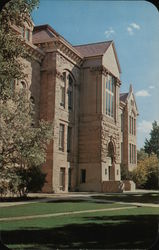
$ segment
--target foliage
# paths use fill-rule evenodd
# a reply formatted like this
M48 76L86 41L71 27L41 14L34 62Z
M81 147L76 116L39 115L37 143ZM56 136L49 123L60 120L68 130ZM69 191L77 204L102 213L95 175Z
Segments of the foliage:
M0 173L1 177L0 190L1 194L6 195L6 188L13 194L24 195L28 189L27 185L28 185L24 177L23 172L31 171L34 165L36 171L38 166L41 166L45 161L47 145L52 138L53 130L52 124L42 120L38 122L34 123L34 107L29 97L29 90L25 89L19 90L16 89L14 84L15 80L18 81L27 77L24 73L24 66L21 62L20 57L29 60L33 60L24 42L20 36L12 27L13 23L19 26L23 23L29 20L31 11L36 5L38 1L36 0L15 0L9 2L3 9L0 15L0 48L1 46L0 55Z
M150 137L149 141L148 139L146 139L144 147L145 152L149 154L150 156L153 153L157 155L158 159L159 157L159 126L155 120L152 124L152 129L150 133Z
M123 164L121 164L121 180L131 180L132 178L132 173L129 171L127 166Z
M137 161L144 160L147 156L148 158L148 155L144 150L142 147L140 150L137 150Z
M151 156L147 156L143 159L139 160L138 163L137 168L133 170L133 179L136 184L138 188L153 189L158 189L159 185L158 181L159 171L159 161L156 155L152 154Z

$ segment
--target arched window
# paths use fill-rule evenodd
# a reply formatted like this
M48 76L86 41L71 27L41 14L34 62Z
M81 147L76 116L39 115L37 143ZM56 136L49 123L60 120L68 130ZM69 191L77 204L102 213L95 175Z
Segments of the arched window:
M70 74L68 76L68 109L71 110L72 110L73 106L73 80Z
M112 158L111 159L111 163L113 163L115 159L115 151L114 146L112 141L110 141L108 145L108 157Z

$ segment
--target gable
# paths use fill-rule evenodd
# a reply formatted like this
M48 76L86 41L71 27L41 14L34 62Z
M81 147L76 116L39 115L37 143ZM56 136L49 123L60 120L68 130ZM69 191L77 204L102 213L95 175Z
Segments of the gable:
M118 60L116 54L114 46L113 48L113 43L111 43L111 44L104 54L103 57L102 63L105 68L106 68L113 74L117 77L120 78L120 68L119 64L117 60Z
M56 32L51 28L49 27L51 26L46 25L42 25L40 26L35 26L33 32L33 42L34 44L38 43L42 43L47 42L52 40L58 36Z
M128 98L128 109L131 110L136 114L138 114L138 111L135 99L133 92L130 92Z

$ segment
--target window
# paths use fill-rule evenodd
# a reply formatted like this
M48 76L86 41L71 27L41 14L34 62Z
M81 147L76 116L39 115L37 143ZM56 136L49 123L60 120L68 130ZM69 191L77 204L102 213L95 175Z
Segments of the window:
M65 107L65 87L61 86L60 89L60 98L61 102L60 100L60 106Z
M129 162L132 163L132 148L130 143L129 146Z
M26 29L25 36L26 40L29 41L30 41L30 30L28 29Z
M86 170L85 169L81 169L81 183L85 183L86 181Z
M114 117L114 88L115 90L114 83L114 77L110 76L106 79L106 87L105 91L106 103L106 114L111 117Z
M131 134L133 135L134 128L133 130L134 127L134 123L133 120L134 120L132 116L131 119Z
M121 132L123 132L123 114L121 114Z
M105 169L105 175L107 175L107 169Z
M69 73L68 78L68 108L70 111L73 107L73 80L71 76L70 75Z
M67 152L70 152L71 150L71 146L72 132L72 128L68 126L67 137Z
M60 124L59 131L59 150L64 151L64 125L62 124Z
M136 135L136 119L134 119L134 135Z
M129 116L129 132L131 135L131 116Z
M59 177L59 186L60 190L63 190L64 192L65 188L65 168L60 168Z
M130 144L129 145L129 162L133 164L136 164L136 145Z

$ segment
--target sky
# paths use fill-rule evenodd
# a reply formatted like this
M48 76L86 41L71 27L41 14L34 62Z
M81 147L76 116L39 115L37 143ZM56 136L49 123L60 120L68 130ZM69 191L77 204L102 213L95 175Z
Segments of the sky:
M128 92L130 83L132 84L135 97L138 108L139 114L137 121L137 145L138 149L144 146L145 138L149 138L149 134L151 130L153 121L155 120L159 121L159 13L157 9L152 3L145 1L104 1L72 0L40 0L39 8L32 13L34 25L48 24L51 26L67 40L73 45L100 42L110 40L114 41L122 73L121 74L121 79L122 83L121 88L121 92Z

